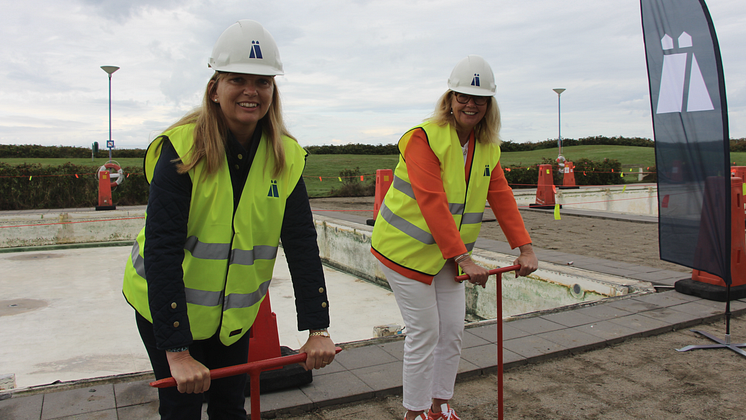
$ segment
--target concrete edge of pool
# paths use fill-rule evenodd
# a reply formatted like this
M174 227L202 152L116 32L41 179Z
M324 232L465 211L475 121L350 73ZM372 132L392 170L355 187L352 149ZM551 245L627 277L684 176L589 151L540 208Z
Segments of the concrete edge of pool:
M541 261L539 269L530 276L515 279L513 273L506 273L503 277L503 317L573 306L579 303L611 297L656 292L651 282L591 271L581 268ZM359 277L388 288L387 282L370 250L372 227L349 221L338 220L323 216L316 216L315 221L317 230L320 253L325 263ZM467 306L467 317L476 320L496 319L497 286L495 281L490 281L484 289L466 282ZM515 256L488 250L476 248L473 253L475 260L487 268L511 266Z

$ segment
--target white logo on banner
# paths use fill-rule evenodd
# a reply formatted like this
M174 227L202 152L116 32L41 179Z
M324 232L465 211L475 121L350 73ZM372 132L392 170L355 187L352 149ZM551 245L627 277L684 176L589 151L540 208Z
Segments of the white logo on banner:
M658 103L656 114L678 112L682 112L684 89L686 77L688 52L666 54L664 58ZM688 98L686 108L687 112L705 111L714 110L705 82L696 58L692 52L689 80ZM678 39L679 49L692 47L692 37L684 31ZM664 51L675 49L672 37L666 34L661 40L662 47Z

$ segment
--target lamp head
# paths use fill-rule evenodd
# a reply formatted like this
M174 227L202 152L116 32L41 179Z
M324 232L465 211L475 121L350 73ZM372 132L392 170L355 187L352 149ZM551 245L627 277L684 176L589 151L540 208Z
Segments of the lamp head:
M115 66L101 66L101 67L105 72L109 74L109 76L119 69L121 67Z
M553 91L557 93L559 95L567 89L563 88L554 88Z

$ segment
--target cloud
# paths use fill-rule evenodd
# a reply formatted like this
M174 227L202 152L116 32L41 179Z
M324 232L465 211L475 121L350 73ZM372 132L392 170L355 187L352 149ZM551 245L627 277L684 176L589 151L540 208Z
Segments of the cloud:
M98 15L118 22L122 22L137 16L140 13L148 9L167 10L171 10L178 6L186 4L184 2L175 0L129 0L125 1L115 0L82 0L83 4L89 6Z
M503 115L503 138L519 141L535 141L557 137L557 96L551 88L566 87L562 97L563 137L574 138L601 134L651 137L650 107L638 2L605 1L560 3L547 0L515 2L437 0L431 1L323 1L280 0L265 2L189 0L185 1L42 0L32 3L10 3L0 18L0 38L10 41L0 44L0 124L0 142L85 145L108 138L108 79L100 65L116 65L122 68L112 76L112 125L117 147L145 147L153 136L200 103L211 70L206 66L214 43L225 28L243 17L261 22L275 36L286 71L277 79L289 128L303 145L339 142L383 144L396 142L401 133L430 115L454 65L468 54L480 54L493 66L498 86L497 98ZM719 37L727 83L731 136L746 137L746 58L742 53L742 40L746 38L746 14L739 0L709 0L709 6Z

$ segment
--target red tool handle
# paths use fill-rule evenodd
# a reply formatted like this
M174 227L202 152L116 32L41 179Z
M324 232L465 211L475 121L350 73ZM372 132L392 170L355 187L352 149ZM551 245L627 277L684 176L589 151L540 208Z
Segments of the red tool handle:
M502 310L502 280L501 282L502 273L521 269L519 264L510 266L489 270L489 275L496 274L497 276L496 288L497 318L497 354L498 376L498 420L504 420L504 400L503 396L504 392L503 375L503 333ZM462 275L455 278L458 281L468 280L470 275Z
M306 361L307 357L307 353L299 353L299 354L268 359L232 366L211 370L210 373L211 380L247 373L256 373L295 363L302 363ZM150 386L158 388L176 387L176 381L171 377L151 382ZM337 354L342 350L339 346L335 348Z
M517 270L521 268L521 266L519 265L510 265L512 266L508 266L489 270L489 275L498 274L511 271ZM469 279L471 277L467 274L462 275L458 276L455 279L458 281L464 281Z

